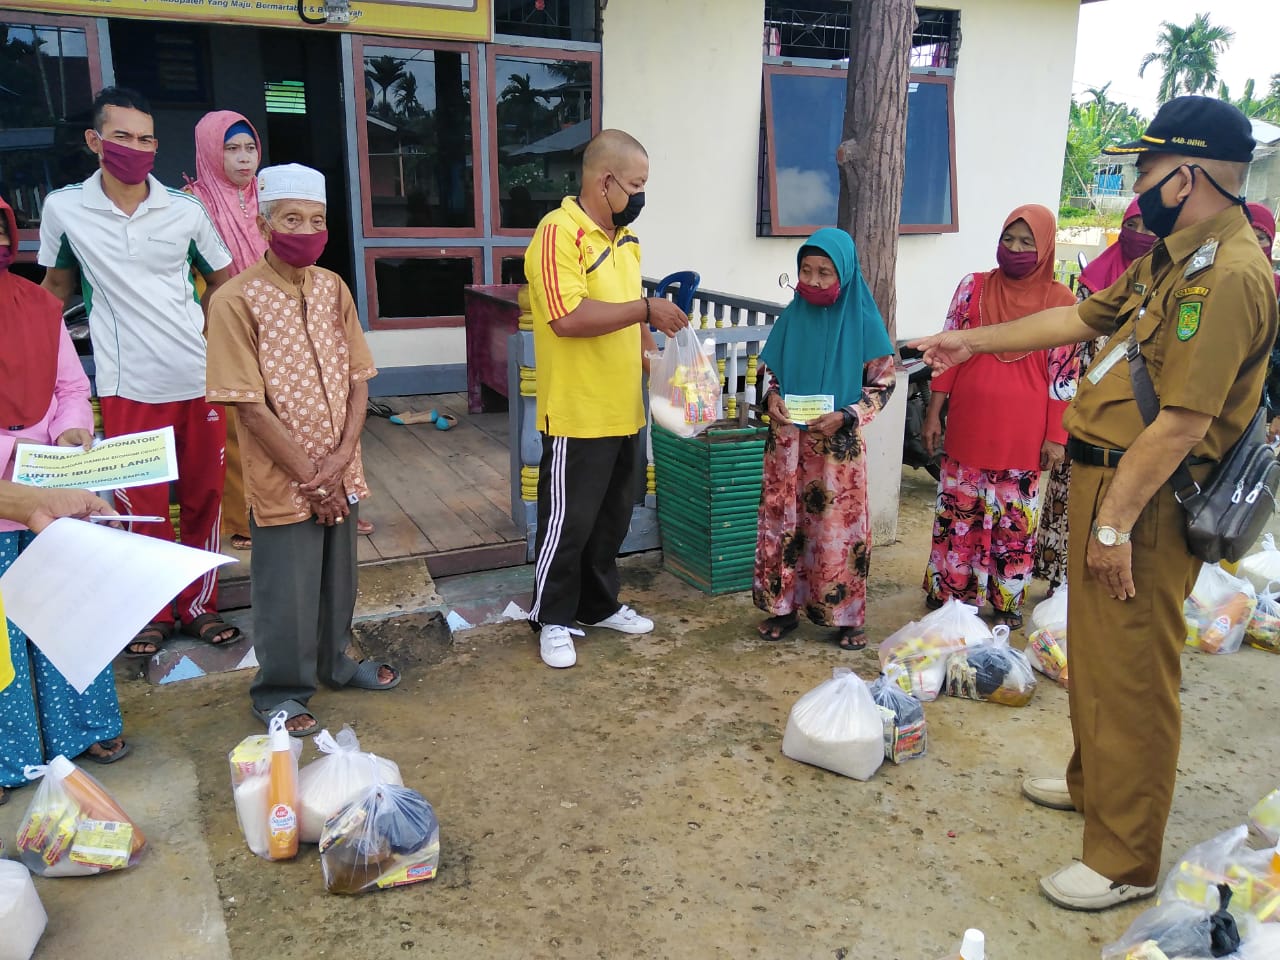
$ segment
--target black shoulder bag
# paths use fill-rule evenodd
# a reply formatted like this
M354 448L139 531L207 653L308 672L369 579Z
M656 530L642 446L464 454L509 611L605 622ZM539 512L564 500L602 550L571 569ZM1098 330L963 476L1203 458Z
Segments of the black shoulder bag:
M1280 480L1280 466L1276 448L1266 442L1266 409L1260 407L1244 432L1214 469L1203 487L1193 479L1186 460L1179 464L1170 479L1175 497L1186 513L1186 534L1190 553L1206 562L1238 561L1251 549L1266 523L1276 510L1276 495ZM1144 422L1149 426L1159 413L1159 401L1134 331L1126 342L1126 351L1135 398Z

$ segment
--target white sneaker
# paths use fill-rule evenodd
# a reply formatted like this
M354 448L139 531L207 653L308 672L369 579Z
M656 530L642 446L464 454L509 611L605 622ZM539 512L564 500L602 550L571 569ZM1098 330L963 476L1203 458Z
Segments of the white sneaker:
M564 668L573 667L576 663L576 652L572 636L584 636L583 631L559 625L543 625L540 630L540 651L542 660L549 666L555 668Z
M645 634L651 632L654 628L654 621L642 616L626 605L622 605L618 611L609 617L596 623L584 625L605 628L628 634Z
M1139 886L1111 881L1078 860L1039 881L1042 891L1050 901L1063 908L1080 911L1101 911L1127 902L1152 896L1155 892L1155 886Z
M1072 800L1064 777L1028 777L1022 781L1022 792L1025 797L1038 805L1057 810L1072 811L1076 809Z

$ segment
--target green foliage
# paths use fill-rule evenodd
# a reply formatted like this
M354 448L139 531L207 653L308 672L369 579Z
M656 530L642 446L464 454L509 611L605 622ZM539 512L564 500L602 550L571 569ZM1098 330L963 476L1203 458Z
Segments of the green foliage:
M1231 103L1241 110L1246 116L1280 123L1280 73L1271 77L1271 87L1267 95L1260 99L1255 97L1256 81L1251 78L1245 84L1242 97L1237 99L1231 96L1227 85L1223 82L1219 82L1217 94L1218 98Z
M1071 196L1086 196L1091 192L1096 172L1094 161L1108 144L1123 142L1137 138L1145 128L1148 122L1136 110L1123 103L1111 100L1107 93L1110 83L1100 88L1090 89L1087 93L1092 99L1082 103L1073 98L1070 107L1069 122L1060 197L1062 201Z
M1161 79L1157 97L1160 104L1183 94L1210 93L1218 81L1218 56L1228 48L1235 35L1230 28L1210 24L1208 13L1200 13L1185 28L1167 21L1161 23L1162 31L1156 40L1156 49L1144 56L1137 74L1143 76L1148 66L1158 64L1161 69Z

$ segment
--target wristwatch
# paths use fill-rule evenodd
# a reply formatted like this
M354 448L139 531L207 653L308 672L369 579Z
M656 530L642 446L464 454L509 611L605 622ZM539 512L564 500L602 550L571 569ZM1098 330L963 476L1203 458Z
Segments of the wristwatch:
M1111 526L1094 524L1091 533L1094 538L1101 544L1105 546L1114 546L1129 543L1131 532L1122 532Z

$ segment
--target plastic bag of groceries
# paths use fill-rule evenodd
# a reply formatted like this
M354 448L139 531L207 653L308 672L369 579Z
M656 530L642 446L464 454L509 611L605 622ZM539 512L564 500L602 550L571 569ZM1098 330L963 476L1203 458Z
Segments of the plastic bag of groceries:
M234 803L238 823L249 849L256 855L267 859L269 843L269 793L271 748L269 734L257 734L245 737L228 754ZM289 745L295 760L301 755L303 744L301 739L294 738Z
M924 711L920 701L901 689L897 676L903 670L898 664L892 664L871 684L870 691L873 699L882 714L885 758L897 765L910 759L924 756L927 748L927 732Z
M1232 575L1219 565L1205 563L1202 568L1192 592L1185 602L1183 612L1187 627L1187 644L1205 653L1228 654L1238 651L1243 641L1246 629L1257 602L1256 592L1249 581Z
M1031 615L1032 631L1025 649L1032 665L1038 672L1066 686L1068 682L1067 651L1067 631L1068 586L1064 583L1052 596L1036 605Z
M891 664L898 664L904 671L896 675L901 688L923 702L933 701L942 690L946 675L946 661L950 654L968 645L989 641L992 637L992 631L979 616L975 606L962 603L953 598L918 621L909 623L881 643L878 650L882 672Z
M1193 847L1184 854L1169 871L1159 893L1159 903L1179 900L1213 912L1219 905L1218 885L1228 882L1228 867L1237 860L1245 847L1248 835L1248 827L1239 825Z
M403 786L381 783L372 786L325 823L319 847L326 888L330 893L355 894L375 889L387 889L433 879L438 869L440 850L438 821L430 804L419 792Z
M1250 646L1273 653L1280 653L1280 581L1270 581L1258 596L1256 606L1246 628L1245 637Z
M859 780L869 780L885 759L883 720L867 684L849 669L837 666L833 671L833 677L803 695L791 709L781 748L786 756Z
M1236 855L1226 868L1226 882L1232 892L1231 909L1240 919L1249 918L1269 926L1280 926L1280 877L1272 866L1273 850L1256 850L1244 847Z
M303 768L299 775L300 841L318 844L326 821L374 785L380 783L404 786L398 766L394 762L360 750L360 745L354 731L345 725L335 738L325 729L313 739L322 756Z
M1280 841L1280 788L1277 788L1261 799L1249 812L1250 822L1266 840L1268 844L1273 845Z
M1102 960L1167 960L1172 957L1209 958L1211 946L1212 914L1209 910L1181 901L1162 902L1140 914L1117 941L1104 947L1102 951Z
M1261 593L1272 580L1280 581L1280 551L1277 547L1272 533L1263 534L1259 549L1240 560L1237 571L1238 575L1247 579L1253 584L1256 593Z
M4 932L0 944L0 960L30 960L47 925L47 916L27 867L20 863L0 858L0 931Z
M692 327L684 327L673 338L669 338L660 354L650 354L650 409L654 422L678 436L692 437L701 433L722 416L722 385L715 360L705 352Z
M132 867L138 862L146 842L144 835L100 783L60 754L47 765L26 767L24 773L28 780L41 779L19 830L16 845L20 860L35 874L47 877L88 876Z
M1036 682L1029 659L1023 651L1011 647L1009 643L1010 629L1003 624L994 628L991 641L966 647L951 654L947 663L946 691L951 696L998 703L1011 706L1024 706L1029 703L1034 693Z

